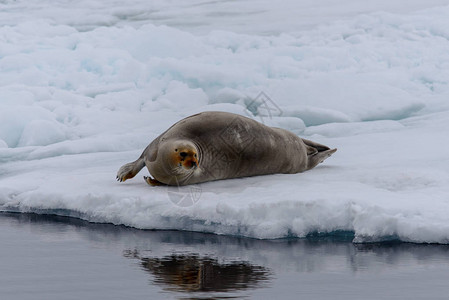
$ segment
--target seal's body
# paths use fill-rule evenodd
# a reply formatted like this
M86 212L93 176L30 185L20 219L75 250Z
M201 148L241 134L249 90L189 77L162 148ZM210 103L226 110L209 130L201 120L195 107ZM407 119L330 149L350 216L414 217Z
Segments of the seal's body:
M146 181L152 185L166 184L171 185L184 185L216 180L279 173L299 173L313 168L331 155L337 150L299 137L284 129L269 127L251 119L235 114L223 112L203 112L186 118L176 123L154 140L143 152L139 159L134 162L126 164L120 168L117 174L117 178L120 182L133 177L146 165L153 178L145 177Z

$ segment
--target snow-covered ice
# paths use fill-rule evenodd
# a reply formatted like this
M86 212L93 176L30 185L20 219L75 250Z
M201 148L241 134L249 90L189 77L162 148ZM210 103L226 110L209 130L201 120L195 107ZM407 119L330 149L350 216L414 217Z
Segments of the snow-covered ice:
M262 238L303 237L313 233L354 232L356 243L393 239L421 243L449 243L449 18L449 1L337 1L285 1L284 6L267 1L223 2L185 1L127 1L125 6L118 1L42 1L0 1L0 210L49 213L78 217L93 222L107 222L147 229L181 229ZM185 116L204 110L222 110L250 116L269 125L288 129L301 136L340 149L337 153L314 170L294 175L276 175L212 182L184 188L150 187L141 178L149 172L144 170L134 179L121 184L115 181L116 170L123 164L137 158L148 143L172 124ZM278 114L269 117L250 106L261 91L268 96L265 100L278 109Z

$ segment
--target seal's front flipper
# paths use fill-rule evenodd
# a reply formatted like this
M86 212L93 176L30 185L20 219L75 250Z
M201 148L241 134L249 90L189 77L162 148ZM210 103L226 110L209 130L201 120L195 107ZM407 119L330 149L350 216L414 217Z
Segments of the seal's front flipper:
M154 179L149 176L144 176L144 179L149 185L154 186L160 186L165 185L164 183L157 181L159 180Z
M122 182L134 177L145 165L144 158L140 158L135 161L124 165L119 169L119 170L116 177L117 181L118 181Z

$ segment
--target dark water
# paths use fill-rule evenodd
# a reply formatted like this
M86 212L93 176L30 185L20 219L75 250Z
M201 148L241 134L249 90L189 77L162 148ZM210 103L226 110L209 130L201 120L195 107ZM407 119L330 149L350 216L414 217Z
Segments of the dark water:
M76 219L44 215L0 213L0 299L243 299L449 299L449 245L421 245L401 243L357 245L344 236L334 237L317 237L306 239L267 241L196 233L165 231L146 231L104 224L93 224Z

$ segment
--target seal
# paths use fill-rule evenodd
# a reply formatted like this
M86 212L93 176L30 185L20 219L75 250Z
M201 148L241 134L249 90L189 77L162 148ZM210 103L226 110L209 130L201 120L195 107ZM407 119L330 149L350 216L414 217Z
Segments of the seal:
M153 177L143 177L149 185L185 185L217 180L279 173L290 174L302 172L313 168L337 151L326 146L301 138L286 130L267 126L249 118L232 113L214 111L198 113L181 120L173 125L150 143L136 161L124 165L118 170L117 180L121 182L134 177L145 165Z

